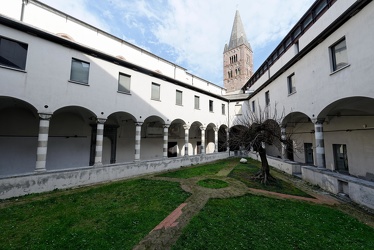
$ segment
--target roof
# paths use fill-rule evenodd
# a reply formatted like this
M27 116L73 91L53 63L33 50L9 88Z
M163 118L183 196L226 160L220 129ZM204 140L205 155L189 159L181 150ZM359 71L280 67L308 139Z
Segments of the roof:
M252 50L251 46L247 39L242 22L240 16L239 12L237 9L235 16L231 34L230 39L228 46L226 45L228 44L225 45L224 52L228 51L237 47L238 47L243 44L247 46L250 50Z

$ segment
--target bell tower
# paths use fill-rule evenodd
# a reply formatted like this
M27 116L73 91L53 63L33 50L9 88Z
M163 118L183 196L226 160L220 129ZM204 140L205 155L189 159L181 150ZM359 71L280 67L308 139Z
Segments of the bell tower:
M223 55L223 74L224 86L227 90L227 92L239 92L248 80L253 74L253 54L251 46L246 37L240 15L237 9L235 16L230 39L229 44L225 44Z

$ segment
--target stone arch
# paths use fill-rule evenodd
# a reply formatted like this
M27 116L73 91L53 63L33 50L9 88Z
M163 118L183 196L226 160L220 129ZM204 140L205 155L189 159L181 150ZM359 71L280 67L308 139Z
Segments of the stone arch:
M372 167L373 157L371 157L374 146L374 98L359 96L353 96L336 100L325 107L317 116L317 121L323 124L323 129L324 145L326 166L332 170L361 177L370 180L374 180L374 170Z
M190 125L189 132L189 153L190 155L194 155L201 154L201 143L202 145L201 136L201 131L200 127L204 124L200 123L202 122L196 121Z
M0 96L0 116L2 117L2 121L0 124L0 150L1 154L0 161L0 176L6 176L33 172L35 170L36 160L36 156L38 141L39 120L37 110L34 106L27 102L13 97Z
M215 151L215 133L216 125L212 123L209 123L206 127L205 134L206 154L214 153Z
M314 153L315 145L314 125L309 116L304 113L300 112L292 112L285 116L281 125L285 132L287 140L287 143L284 144L284 148L283 157L290 160L304 163L313 165L315 161L315 151Z
M55 111L52 116L50 122L46 168L48 170L68 169L91 165L93 164L90 160L95 151L95 149L92 142L97 140L92 135L93 128L96 128L96 115L91 111L86 108L78 106L66 106Z
M170 124L168 131L168 157L175 157L184 155L185 138L185 134L184 125L186 124L184 120L180 119L174 119Z
M140 152L141 156L139 157L143 160L150 159L157 159L163 157L163 132L165 121L161 117L157 116L150 116L145 119L141 129L141 148Z
M104 125L103 157L102 162L104 164L111 164L116 163L131 162L134 160L135 138L135 126L136 118L132 114L125 112L119 111L109 115Z

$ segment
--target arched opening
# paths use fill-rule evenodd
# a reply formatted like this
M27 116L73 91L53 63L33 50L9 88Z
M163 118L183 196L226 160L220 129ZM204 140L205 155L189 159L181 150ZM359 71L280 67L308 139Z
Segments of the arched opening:
M67 106L69 107L64 107L54 112L51 118L50 125L48 143L46 167L47 170L54 170L74 168L86 166L90 166L90 158L92 158L92 152L95 152L95 148L91 142L96 141L96 137L92 137L92 128L96 128L96 117L94 113L82 107L74 106Z
M39 120L37 111L31 104L15 98L7 97L0 97L0 115L3 119L0 123L0 176L6 176L32 172L35 170L37 146L38 144L38 134Z
M215 124L211 123L207 125L205 133L206 154L214 153L215 149L215 133L214 129L216 128Z
M202 152L201 147L202 143L201 138L201 131L200 127L203 125L200 122L196 121L192 123L189 130L189 153L190 155L194 155L201 154Z
M184 155L184 150L183 150L185 142L185 132L184 128L185 122L180 119L176 119L171 122L171 123L168 130L168 157L175 157Z
M227 139L227 129L228 129L226 125L222 125L219 127L218 136L218 152L226 152L227 150L227 144L228 146Z
M163 128L165 123L163 119L157 116L151 116L146 119L142 125L141 134L141 160L152 159L158 159L163 157Z

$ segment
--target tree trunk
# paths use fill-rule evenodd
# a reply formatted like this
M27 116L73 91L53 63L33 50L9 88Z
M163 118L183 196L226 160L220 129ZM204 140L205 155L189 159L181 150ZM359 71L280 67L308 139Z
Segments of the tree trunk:
M262 183L267 184L270 178L272 178L272 176L270 174L270 170L266 155L266 149L260 146L258 151L260 156L262 168L261 171Z

